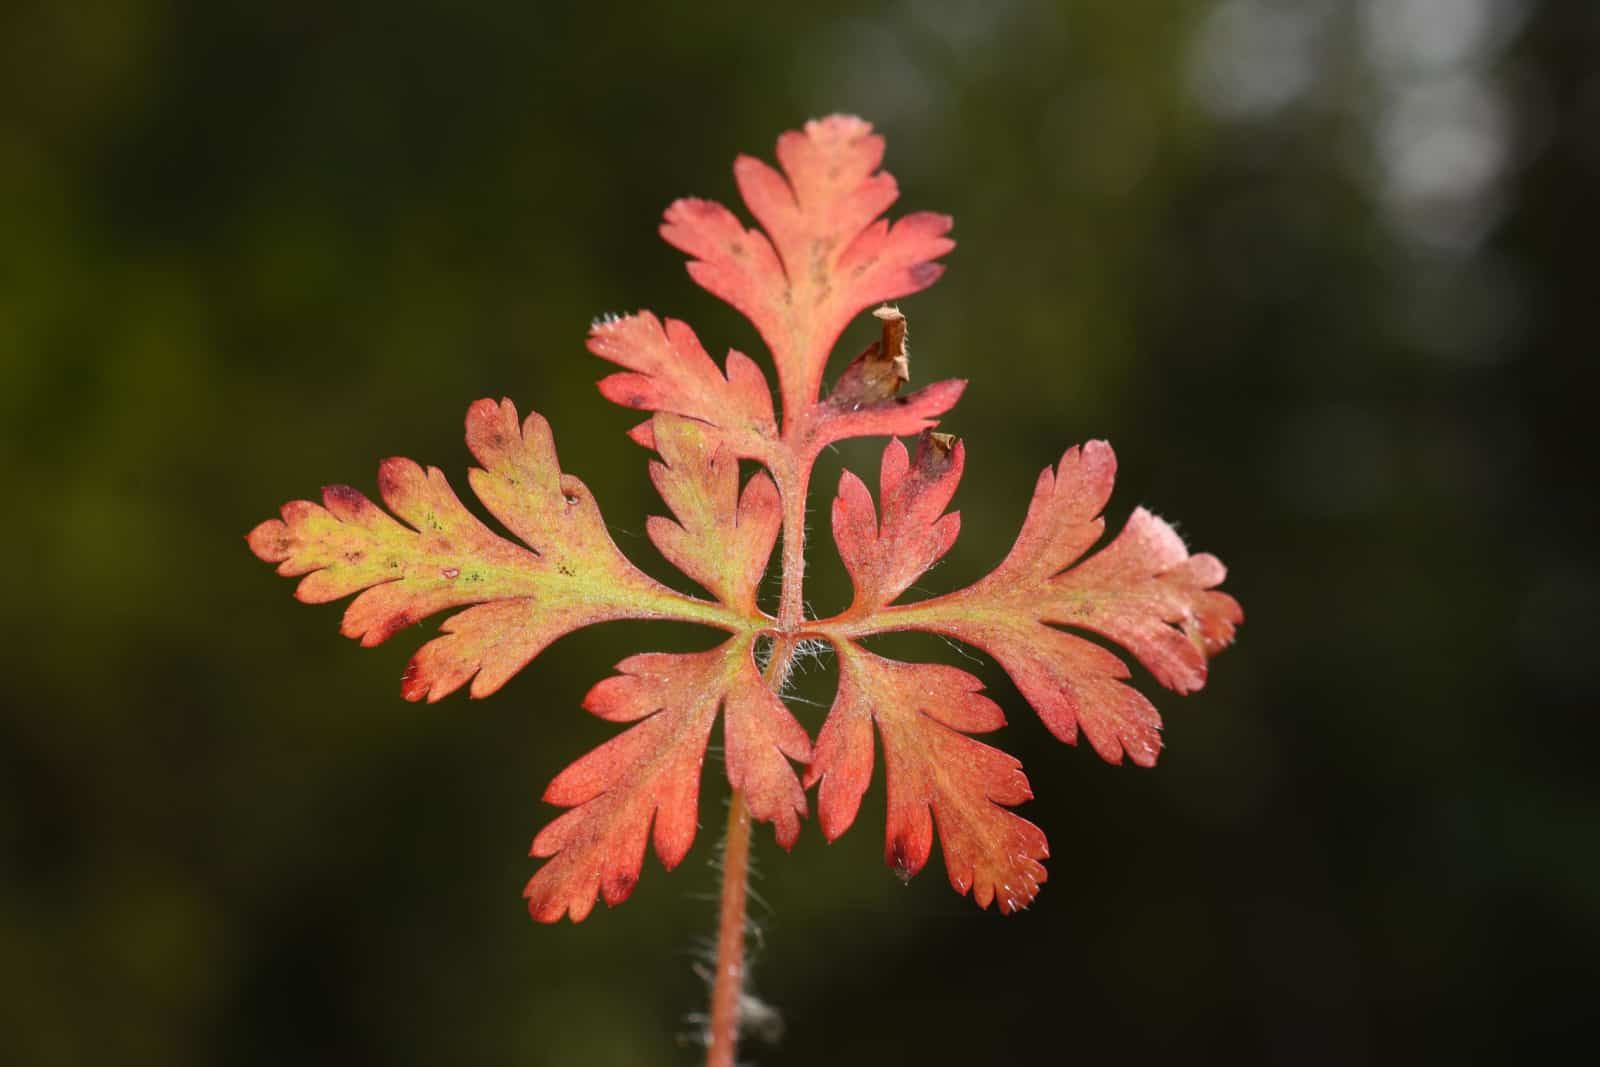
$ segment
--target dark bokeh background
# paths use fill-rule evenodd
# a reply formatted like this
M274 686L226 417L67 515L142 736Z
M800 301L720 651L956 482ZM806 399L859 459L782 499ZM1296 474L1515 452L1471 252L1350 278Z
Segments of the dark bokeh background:
M630 623L569 637L492 700L413 707L396 696L399 669L433 623L370 652L336 636L338 607L302 608L241 539L280 502L338 480L371 489L376 460L400 452L462 472L461 416L471 399L504 394L551 417L566 465L596 489L620 543L659 575L667 572L640 532L655 502L625 413L600 401L582 338L592 316L644 306L690 319L711 348L759 349L749 327L692 285L654 227L675 195L734 196L728 164L814 114L853 110L884 130L905 208L951 212L960 244L940 285L908 301L918 379L974 379L948 426L969 440L964 541L928 587L954 588L1001 556L1038 470L1074 441L1105 435L1123 458L1114 516L1146 502L1227 561L1250 620L1199 696L1160 695L1169 748L1157 771L1115 768L1051 740L992 663L979 667L1013 720L998 741L1025 758L1056 857L1036 908L1005 920L953 895L937 863L907 889L880 864L881 786L852 834L831 847L810 827L790 857L760 836L758 991L784 1013L788 1035L749 1056L763 1064L1183 1059L1328 1063L1532 1059L1593 1019L1600 938L1596 705L1593 415L1600 160L1600 6L1581 0L988 4L606 6L175 3L22 1L0 14L0 429L7 486L0 759L0 1058L15 1064L689 1064L702 987L693 963L711 929L712 855L725 787L709 765L700 843L670 877L651 860L634 899L575 928L530 924L519 899L547 780L612 729L578 710L582 693L625 653L705 640ZM843 602L841 570L825 535L815 543L818 609ZM819 481L874 460L866 444L830 458ZM832 682L824 662L804 691L825 702ZM903 646L928 659L956 655L932 639Z

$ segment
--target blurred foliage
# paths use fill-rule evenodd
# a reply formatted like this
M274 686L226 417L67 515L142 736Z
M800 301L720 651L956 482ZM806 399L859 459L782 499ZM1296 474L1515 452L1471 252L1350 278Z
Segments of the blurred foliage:
M884 130L905 208L951 212L960 244L940 285L908 302L916 377L973 379L948 428L969 439L964 540L928 587L954 588L1004 553L1038 468L1087 436L1109 436L1123 459L1115 515L1147 502L1228 562L1250 621L1201 696L1159 698L1171 745L1158 771L1113 768L1051 741L994 665L983 665L1040 798L1025 810L1055 843L1051 883L1031 913L1003 922L951 894L936 863L907 889L880 864L881 801L834 847L810 829L789 858L759 841L762 938L755 983L789 1024L765 1063L1019 1063L1025 1056L1305 1062L1519 1059L1576 1034L1593 1009L1600 928L1595 657L1586 627L1599 586L1592 430L1600 101L1600 6L1556 0L991 4L449 5L20 0L0 14L0 452L10 489L0 753L0 1043L14 1064L681 1064L704 993L691 965L711 927L720 769L708 765L701 842L673 876L651 864L632 901L577 928L533 926L518 901L545 782L612 729L578 711L582 693L628 651L690 646L705 636L620 624L567 638L492 701L416 707L396 699L400 666L434 623L370 652L335 637L337 608L305 609L245 550L241 535L280 502L338 480L370 488L377 459L400 452L462 474L461 416L471 399L505 394L550 416L565 463L594 487L623 547L665 576L641 529L654 503L627 414L600 401L582 338L592 316L644 306L691 320L710 347L760 351L750 328L693 287L654 231L660 208L683 193L734 199L729 163L812 115L853 110ZM847 595L817 502L814 601L826 609ZM874 461L866 445L827 458L818 486ZM804 678L803 697L826 704L833 683L826 661ZM962 651L918 640L911 654L950 659Z

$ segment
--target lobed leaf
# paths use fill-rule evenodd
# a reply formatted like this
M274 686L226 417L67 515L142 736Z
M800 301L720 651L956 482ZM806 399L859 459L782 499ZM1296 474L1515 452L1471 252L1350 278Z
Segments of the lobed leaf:
M669 871L683 860L697 830L699 780L711 728L719 710L723 712L728 777L734 788L742 790L753 819L774 824L777 840L787 850L796 840L807 807L803 789L788 760L809 760L812 751L806 733L762 679L752 658L753 637L744 634L704 653L635 655L618 665L619 674L595 685L583 706L607 721L638 723L569 766L551 783L544 800L570 808L536 836L530 854L549 858L526 886L530 912L540 922L554 922L566 915L579 922L591 911L597 894L612 906L629 897L640 875L647 841L653 840L658 858Z
M657 414L653 420L653 440L662 460L650 463L651 478L678 521L652 516L647 523L648 536L667 559L724 603L747 617L759 617L755 599L782 522L782 511L777 488L765 472L754 475L740 494L738 457L706 425L673 415Z
M478 400L467 412L467 444L480 465L468 474L479 501L516 539L501 536L467 510L438 469L390 458L379 469L383 509L349 486L327 486L320 503L293 501L247 536L253 552L300 580L297 597L316 603L352 596L341 630L369 646L436 612L459 608L405 668L403 696L432 701L468 684L473 697L492 693L558 637L591 623L624 618L678 619L720 627L733 635L707 653L632 655L586 696L588 711L629 728L564 769L544 796L566 810L534 838L532 854L546 860L526 887L530 911L539 921L586 918L598 896L615 905L632 893L649 843L669 870L685 857L697 831L700 778L713 725L723 715L727 778L786 849L796 840L810 785L818 786L819 822L830 841L852 825L873 770L873 732L882 740L888 797L885 858L906 879L927 864L936 831L953 887L1008 914L1029 904L1045 880L1046 838L1011 809L1032 796L1018 761L968 735L999 728L1004 718L973 676L950 667L900 663L863 650L857 639L888 630L925 629L973 644L995 656L1056 737L1075 743L1080 731L1107 761L1156 762L1161 720L1118 656L1083 636L1093 633L1129 651L1166 687L1185 694L1205 684L1208 657L1230 644L1243 612L1219 587L1226 571L1213 555L1190 555L1172 527L1142 508L1097 552L1116 467L1109 445L1092 441L1042 473L1014 548L991 574L958 592L906 604L895 602L954 545L961 517L947 511L965 467L962 443L930 430L966 387L954 379L908 393L910 358L905 315L883 302L923 290L941 275L951 220L926 212L886 221L899 188L880 167L884 143L862 119L833 115L778 138L778 168L741 155L734 174L757 230L712 201L681 199L666 209L661 235L690 256L690 276L749 317L772 352L784 408L781 430L765 374L737 350L719 368L687 324L643 311L594 323L588 349L618 368L598 383L608 400L653 415L629 435L658 454L649 472L672 517L650 517L647 533L665 558L714 597L715 603L676 593L640 572L617 549L586 486L560 469L548 424L537 413L520 422L511 401ZM855 590L851 607L832 620L804 620L799 550L786 569L779 620L766 616L756 599L781 527L803 546L804 490L820 450L848 436L922 434L915 454L891 439L882 457L877 504L865 483L846 471L831 512L834 535ZM823 636L839 650L840 688L815 746L755 666L754 642L763 633L773 640L772 676L779 679L801 639ZM845 368L824 398L821 387L830 353L850 318L875 305L882 336ZM768 468L740 486L741 458ZM803 784L789 761L810 761Z
M670 318L663 323L647 310L634 315L601 319L591 327L588 346L591 353L627 369L599 382L600 393L619 405L640 410L671 413L695 419L718 431L718 437L740 458L769 459L778 434L772 398L766 378L749 356L730 350L723 375L688 325ZM655 448L652 425L646 421L629 434L646 447Z
M1093 556L1083 557L1104 532L1102 513L1115 477L1115 458L1108 444L1097 441L1067 451L1057 469L1042 472L1017 543L993 573L961 591L907 605L881 607L885 590L900 590L945 549L936 517L949 500L954 480L931 469L928 451L919 450L917 476L902 471L903 448L893 442L886 451L882 484L883 530L906 530L894 540L871 537L870 506L864 487L845 479L835 506L835 537L856 582L856 603L839 620L817 625L822 632L845 637L899 629L931 629L979 647L995 656L1056 737L1074 744L1080 728L1103 759L1152 766L1160 750L1160 717L1148 700L1126 683L1128 669L1119 657L1082 637L1054 628L1060 624L1095 633L1126 647L1164 686L1186 694L1204 685L1208 656L1229 645L1243 613L1234 598L1215 590L1226 571L1214 555L1190 555L1173 528L1143 508L1137 509L1119 536ZM909 548L905 561L895 560L890 548L902 535Z
M872 773L874 723L883 743L887 789L886 862L906 880L920 871L930 855L935 825L952 887L986 909L992 899L1008 915L1030 904L1047 876L1041 861L1049 856L1045 837L1037 827L1007 809L1033 797L1018 760L965 735L999 728L1005 722L999 707L981 694L981 682L965 672L948 666L903 663L879 657L846 640L838 643L840 669L839 690L817 742L816 757L806 774L806 786L818 785L818 818L825 836L833 841L852 825Z
M523 543L515 544L492 531L460 502L442 472L399 457L384 461L379 470L380 493L394 518L349 486L327 486L321 505L301 499L284 505L280 518L261 523L247 535L251 549L285 576L303 576L295 595L304 602L322 603L358 593L345 612L341 632L370 647L428 616L451 608L474 605L444 621L442 635L424 646L406 668L401 689L406 699L435 701L471 681L471 696L482 697L496 690L555 639L590 623L625 618L673 618L739 629L738 613L673 592L639 571L618 552L584 483L560 471L548 423L535 412L519 425L514 404L483 399L470 406L466 422L467 444L482 467L469 472L470 483L485 507Z
M744 202L764 231L747 229L725 206L691 197L668 206L661 232L666 241L692 257L687 269L696 282L749 317L769 348L777 367L786 420L810 420L831 350L849 320L872 305L920 291L938 279L944 268L935 261L955 246L946 236L951 224L949 217L925 212L908 215L892 225L880 217L899 196L894 177L878 169L885 145L867 122L838 114L781 135L776 146L780 172L754 157L739 156L733 170ZM959 382L919 401L912 425L896 421L897 432L915 432L959 397ZM891 399L875 416L881 426L907 403ZM840 436L887 431L861 428L865 420L834 427ZM858 414L864 403L844 402L838 414Z
M855 590L854 612L890 604L950 550L960 532L960 513L944 514L964 470L965 446L948 436L929 434L921 438L914 464L904 444L893 439L885 449L879 473L884 516L880 524L870 491L854 473L845 470L831 514L835 539Z

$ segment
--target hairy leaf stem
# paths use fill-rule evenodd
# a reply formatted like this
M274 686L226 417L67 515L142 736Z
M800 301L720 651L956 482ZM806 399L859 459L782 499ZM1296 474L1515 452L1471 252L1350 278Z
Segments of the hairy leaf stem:
M751 822L741 790L732 790L723 856L717 946L708 1037L708 1067L734 1067L737 1049L745 974L745 950ZM774 469L783 507L782 564L778 630L763 676L767 684L780 695L792 666L797 642L792 635L803 628L804 604L803 600L805 512L809 465Z

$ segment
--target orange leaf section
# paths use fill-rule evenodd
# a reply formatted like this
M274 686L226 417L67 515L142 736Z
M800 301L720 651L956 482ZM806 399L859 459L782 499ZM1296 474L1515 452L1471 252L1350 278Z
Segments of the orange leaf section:
M967 673L948 666L909 664L881 658L847 641L839 642L840 689L817 742L816 758L806 773L806 785L818 784L818 817L825 836L833 841L852 825L873 770L873 723L883 743L887 788L886 863L907 880L921 870L930 855L935 825L952 886L985 908L995 899L1001 912L1011 914L1032 902L1046 878L1047 842L1041 830L1007 809L1033 797L1018 760L965 735L997 729L1005 723L999 707L981 694L981 682Z
M575 923L590 914L597 894L612 906L629 897L641 872L646 843L652 839L663 866L670 870L686 856L697 831L699 782L711 728L720 708L724 712L727 773L734 787L743 791L753 818L774 824L778 842L787 849L795 842L806 807L805 796L789 759L808 761L812 752L805 732L762 679L752 658L752 639L746 634L704 653L634 655L617 666L620 673L595 685L583 706L607 721L638 723L569 766L551 783L544 800L570 808L536 836L530 854L550 858L531 879L526 891L530 912L540 922L554 922L568 914Z
M667 412L695 419L719 430L719 436L740 458L767 458L778 435L771 393L765 376L749 356L730 350L723 375L688 325L670 318L663 323L647 310L634 315L601 319L591 327L588 347L592 353L626 369L599 382L600 393L617 404L638 410ZM655 447L649 422L635 429L633 436L648 447Z
M678 521L656 516L649 517L647 528L651 540L670 562L728 606L748 616L759 615L755 599L783 519L779 495L771 478L763 472L753 476L740 494L738 456L707 425L674 415L657 414L652 421L654 443L662 460L650 462L651 479Z
M914 463L903 443L893 439L885 448L879 473L884 516L880 525L869 489L853 472L845 471L831 512L835 539L855 588L854 611L875 608L892 602L949 551L960 531L960 513L945 514L964 469L965 446L947 437L926 434L920 439Z
M1108 444L1098 441L1067 451L1058 468L1041 473L1021 534L1010 554L990 575L963 590L921 602L881 609L871 615L852 607L838 632L850 636L896 629L931 629L977 646L995 656L1056 737L1075 744L1080 728L1103 759L1152 766L1160 752L1160 717L1148 700L1125 682L1130 672L1119 657L1084 638L1054 628L1063 625L1094 632L1123 646L1142 662L1162 685L1184 694L1199 689L1205 683L1208 657L1230 644L1243 613L1234 598L1215 590L1227 573L1219 560L1209 554L1191 555L1171 526L1144 509L1136 509L1122 533L1094 555L1083 557L1104 533L1102 512L1115 478L1115 458ZM913 521L925 528L930 502L948 499L947 484L884 482L884 525ZM835 526L845 558L870 552L860 521ZM860 500L842 505L848 511L860 510ZM871 573L885 574L893 568L884 564ZM909 498L900 486L912 485Z
M966 617L946 630L995 654L1056 736L1074 742L1078 724L1101 757L1117 763L1124 752L1136 765L1153 766L1159 751L1159 716L1143 696L1126 684L1127 667L1106 650L1044 624L1062 624L1094 632L1126 648L1166 687L1183 694L1201 689L1207 677L1208 657L1230 644L1243 612L1233 597L1215 590L1227 573L1219 559L1206 553L1192 556L1171 526L1145 509L1137 508L1120 534L1098 552L1083 558L1104 532L1101 513L1111 493L1116 471L1115 455L1107 442L1091 441L1081 449L1069 449L1055 471L1042 471L1016 546L994 572L962 594Z
M849 394L836 391L817 408L815 426L810 436L810 452L817 453L830 444L849 438L867 436L912 436L938 424L940 417L953 408L963 393L966 385L964 380L952 379L934 383L912 393L869 403L849 398Z
M772 353L778 371L786 419L795 419L816 402L828 356L849 319L875 304L920 291L935 282L944 268L934 261L952 249L947 215L913 213L891 225L881 217L899 196L895 178L880 170L884 141L860 118L835 115L783 134L776 145L780 172L754 157L740 156L733 167L742 198L764 231L747 230L734 214L718 203L694 198L678 200L667 209L661 231L665 240L693 258L687 268L696 282L743 313L756 327Z
M512 402L484 400L472 404L466 419L467 444L483 468L470 471L470 483L487 509L523 542L520 546L494 533L465 508L440 470L395 457L381 463L379 490L394 518L350 486L327 486L321 505L303 500L286 503L279 518L263 522L247 536L252 550L286 576L304 576L295 593L302 602L321 603L358 593L345 612L341 632L370 646L441 610L476 604L444 622L441 636L423 647L406 668L402 692L409 700L436 700L470 682L475 698L494 692L556 638L590 623L619 618L676 618L726 624L728 612L670 591L634 568L614 547L593 497L580 481L560 471L548 423L536 413L520 424Z

